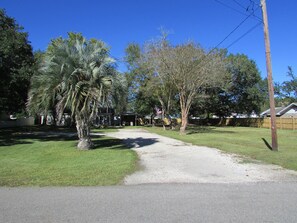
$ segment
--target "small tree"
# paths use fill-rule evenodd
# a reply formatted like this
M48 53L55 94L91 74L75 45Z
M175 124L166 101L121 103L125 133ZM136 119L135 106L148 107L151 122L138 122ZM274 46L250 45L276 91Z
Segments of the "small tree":
M32 113L47 113L49 109L54 107L58 118L61 118L65 108L70 109L72 116L75 120L79 140L78 149L90 149L93 145L90 136L90 129L91 123L97 113L99 107L107 106L114 82L119 87L120 80L116 78L118 75L115 69L114 60L109 55L109 50L103 42L94 39L86 40L81 34L69 33L67 39L59 38L52 41L47 50L43 58L39 71L35 73L32 79L27 106Z
M175 46L173 46L165 39L160 40L162 41L153 42L146 45L143 59L151 68L160 79L168 82L176 87L178 93L180 105L182 123L181 124L180 133L185 135L185 131L188 124L188 117L191 106L196 96L206 88L218 86L224 81L225 73L225 66L224 62L225 56L225 51L212 50L211 52L207 53L201 46L191 42Z
M288 81L284 81L282 84L281 89L283 93L285 98L288 98L290 102L295 102L297 99L297 77L295 75L291 66L289 66L288 69L287 76L291 79Z

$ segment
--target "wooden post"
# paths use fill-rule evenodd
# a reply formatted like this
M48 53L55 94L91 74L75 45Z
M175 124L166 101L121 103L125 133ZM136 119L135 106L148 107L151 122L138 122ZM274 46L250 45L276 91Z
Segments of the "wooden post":
M277 133L276 118L275 106L274 95L274 91L272 75L271 57L270 50L270 41L269 36L268 21L266 5L266 1L265 0L261 0L262 11L263 15L264 31L265 46L266 52L266 60L267 76L268 82L269 96L270 106L271 126L272 146L272 150L274 151L278 151Z

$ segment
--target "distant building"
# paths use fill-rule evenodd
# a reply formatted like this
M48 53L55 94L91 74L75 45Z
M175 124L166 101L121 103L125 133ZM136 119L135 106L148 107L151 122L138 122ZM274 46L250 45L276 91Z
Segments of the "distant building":
M124 126L137 126L138 124L137 119L138 121L138 115L136 113L130 112L125 112L127 113L122 113L120 117L121 121L121 125Z
M277 107L275 108L276 116L279 117L289 118L290 117L296 117L297 119L297 103L293 103L285 107ZM261 117L270 117L270 109L268 109L260 114Z

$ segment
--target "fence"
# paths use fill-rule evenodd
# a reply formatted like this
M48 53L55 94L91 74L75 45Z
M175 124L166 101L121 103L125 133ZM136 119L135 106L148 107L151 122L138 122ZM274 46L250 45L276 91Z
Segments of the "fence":
M297 130L297 118L276 118L276 125L278 129L282 129ZM265 118L263 123L262 126L264 128L270 128L271 126L271 122L270 118Z
M271 126L271 119L269 118L223 118L221 119L201 119L189 120L190 125L191 124L200 125L221 126L236 126L249 127L266 128L270 128ZM280 129L297 130L297 118L281 118L279 116L276 120L277 128Z

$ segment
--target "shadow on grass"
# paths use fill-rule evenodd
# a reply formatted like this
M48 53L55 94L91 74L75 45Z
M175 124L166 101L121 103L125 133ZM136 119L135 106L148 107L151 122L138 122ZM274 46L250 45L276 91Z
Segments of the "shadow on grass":
M32 127L23 127L17 128L1 129L0 134L0 146L11 146L19 144L32 144L33 139L34 140L43 141L66 141L77 140L76 130L72 128L60 128L48 126L36 126Z
M265 138L262 138L263 142L264 142L268 149L272 151L273 150L271 145L269 144Z
M217 134L226 133L232 133L230 134L236 133L235 131L223 130L218 130L219 127L207 126L189 126L187 129L187 135L203 133L213 133Z
M93 150L100 149L108 149L117 150L121 150L130 149L126 147L125 147L122 140L121 139L111 138L102 138L102 136L94 136L92 137L92 141L94 145L94 146Z
M47 126L36 126L32 127L24 127L18 128L0 129L0 146L11 146L21 144L31 144L35 141L45 142L48 141L73 141L78 140L77 133L75 128L63 128ZM124 140L112 138L106 138L99 135L92 135L91 138L94 144L94 149L128 149L136 147L138 148L147 146L153 144L157 142L157 140L153 138L148 139L146 138L129 138Z

